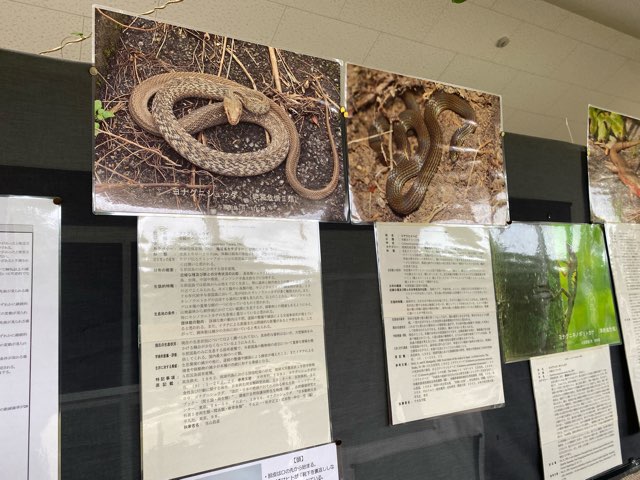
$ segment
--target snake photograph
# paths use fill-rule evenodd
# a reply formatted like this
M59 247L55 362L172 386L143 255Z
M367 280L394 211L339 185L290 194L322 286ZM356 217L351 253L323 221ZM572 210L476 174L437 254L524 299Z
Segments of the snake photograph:
M207 213L240 216L264 216L310 218L327 221L344 221L346 217L346 194L344 182L340 99L340 63L278 49L98 8L96 12L96 131L94 173L94 209L107 212Z
M501 131L500 96L354 65L347 65L347 104L350 116L347 132L352 219L358 222L391 221L426 222L439 221L463 223L504 224L508 219Z
M589 132L587 154L591 214L593 222L636 223L640 222L640 120L614 112L589 106ZM618 128L611 128L614 124Z

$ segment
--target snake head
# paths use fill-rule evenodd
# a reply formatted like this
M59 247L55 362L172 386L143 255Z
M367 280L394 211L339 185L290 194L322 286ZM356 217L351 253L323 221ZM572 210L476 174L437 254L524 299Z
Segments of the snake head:
M261 92L248 89L243 89L234 91L233 94L239 97L242 102L245 109L252 113L259 115L264 115L269 111L271 107L269 99Z
M227 94L223 99L223 104L224 110L228 120L229 124L233 125L237 125L239 123L242 112L243 106L242 102L239 97L232 93Z

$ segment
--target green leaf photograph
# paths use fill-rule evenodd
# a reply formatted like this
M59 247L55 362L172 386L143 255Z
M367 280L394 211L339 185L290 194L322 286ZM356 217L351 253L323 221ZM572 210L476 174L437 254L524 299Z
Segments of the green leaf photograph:
M491 230L491 240L496 297L503 355L506 362L524 360L534 356L562 352L600 345L621 342L613 299L610 274L602 229L599 225L575 224L513 224L506 228Z

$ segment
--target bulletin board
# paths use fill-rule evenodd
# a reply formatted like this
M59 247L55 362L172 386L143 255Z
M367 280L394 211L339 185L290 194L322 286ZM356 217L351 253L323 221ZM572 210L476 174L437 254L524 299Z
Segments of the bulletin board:
M0 194L55 196L62 198L62 225L60 354L61 479L140 479L140 432L136 218L93 215L91 202L92 120L92 80L88 64L74 63L0 50L0 146ZM543 476L530 372L528 361L503 365L505 407L391 426L388 408L384 345L373 227L326 223L320 226L322 257L324 315L332 433L336 442L344 480L433 479L537 479ZM585 148L571 144L507 133L504 138L511 221L589 222ZM640 433L622 346L611 347L623 459L640 456Z

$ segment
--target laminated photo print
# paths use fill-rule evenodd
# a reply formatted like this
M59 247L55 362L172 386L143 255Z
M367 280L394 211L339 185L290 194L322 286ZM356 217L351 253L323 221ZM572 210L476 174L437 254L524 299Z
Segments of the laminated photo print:
M351 219L353 223L386 222L445 223L505 225L509 218L502 138L501 97L493 94L419 78L348 64L347 69L346 94L348 114L347 133Z
M503 355L506 362L524 360L531 357L609 344L617 344L621 341L613 297L612 284L604 236L600 225L582 224L535 224L515 223L507 227L491 229L491 240L494 280Z
M94 106L95 140L93 173L94 209L95 213L136 214L201 214L239 216L303 218L324 221L347 221L347 206L343 167L341 99L340 95L341 63L257 44L124 13L96 7L94 11L94 62L97 70Z
M587 153L588 161L589 192L592 221L602 223L640 223L640 176L638 172L640 165L640 120L615 112L589 105L589 109Z

